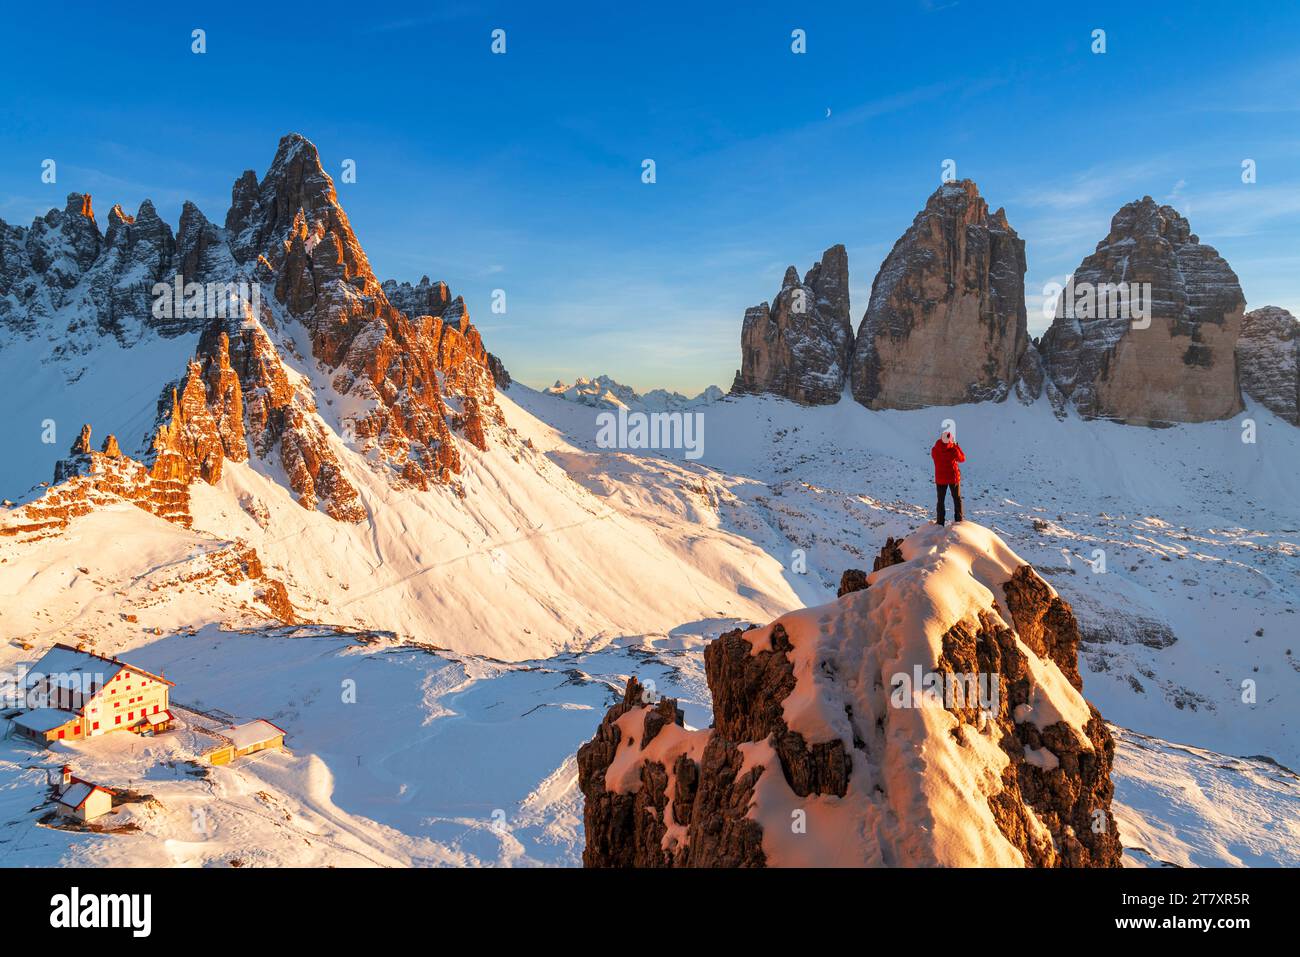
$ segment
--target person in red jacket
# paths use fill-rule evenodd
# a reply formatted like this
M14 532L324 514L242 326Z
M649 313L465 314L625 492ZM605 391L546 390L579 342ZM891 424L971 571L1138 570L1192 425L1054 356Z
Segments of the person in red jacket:
M944 432L932 448L931 453L934 464L937 493L937 511L936 524L945 525L945 493L951 491L954 507L954 524L963 521L963 506L960 489L961 475L959 463L965 462L965 455L951 432Z

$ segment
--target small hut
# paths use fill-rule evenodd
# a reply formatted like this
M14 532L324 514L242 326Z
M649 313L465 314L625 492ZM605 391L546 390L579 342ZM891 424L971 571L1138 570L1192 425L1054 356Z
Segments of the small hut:
M208 752L210 763L214 765L228 764L235 758L265 750L281 750L286 732L265 719L258 719L243 724L223 729L217 733L229 743Z
M111 790L73 776L69 767L65 766L62 770L56 809L60 815L83 822L90 822L112 811L112 798L113 794Z

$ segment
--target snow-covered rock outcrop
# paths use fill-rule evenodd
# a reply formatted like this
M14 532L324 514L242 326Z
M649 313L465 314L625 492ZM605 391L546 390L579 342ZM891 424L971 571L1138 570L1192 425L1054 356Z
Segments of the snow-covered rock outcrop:
M855 400L871 408L908 409L1005 398L1017 377L1017 369L1028 342L1023 278L1026 270L1025 247L1001 208L991 214L974 181L964 180L944 184L934 192L906 232L898 239L874 280L869 304L858 330L852 357L852 390Z
M1118 866L1121 850L1110 808L1113 743L1098 711L1084 699L1076 660L1079 631L1069 605L990 530L969 522L949 528L929 526L885 547L864 588L846 591L835 603L788 613L767 626L725 633L704 651L713 705L713 728L689 731L672 699L649 702L635 678L578 755L589 866Z
M0 326L10 336L28 337L54 326L64 335L63 349L77 354L91 347L98 336L110 336L127 345L151 333L174 336L197 329L198 323L183 316L162 318L152 315L150 291L155 282L168 281L179 267L176 239L170 226L159 218L152 203L146 199L133 217L116 204L108 212L106 233L101 234L90 195L75 192L68 194L64 210L53 209L26 228L0 223Z
M1267 306L1244 314L1237 350L1242 388L1248 395L1280 417L1293 424L1300 425L1300 322L1286 310L1279 307Z
M1055 319L1038 344L1047 374L1063 396L1085 417L1108 418L1139 425L1215 420L1235 416L1242 408L1234 355L1246 303L1236 275L1214 248L1201 244L1182 214L1147 197L1124 206L1113 216L1110 232L1081 264L1059 300Z
M731 391L735 394L773 394L807 405L832 404L839 401L848 377L853 341L849 302L847 251L842 244L827 249L820 260L806 274L802 283L794 266L787 268L780 290L770 307L767 301L746 310L742 327L742 368L737 372Z

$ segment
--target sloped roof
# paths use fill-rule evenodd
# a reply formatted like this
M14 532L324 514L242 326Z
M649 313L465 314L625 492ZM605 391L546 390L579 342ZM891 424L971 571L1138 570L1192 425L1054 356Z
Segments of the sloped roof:
M284 730L263 719L258 719L247 723L229 728L223 729L218 733L232 742L236 749L243 749L267 741L285 734Z
M74 809L80 808L96 790L111 795L112 792L107 789L79 779L74 779L70 785L58 798L59 803Z
M94 655L66 645L56 644L27 672L27 686L33 685L40 677L47 678L55 687L68 688L90 694L107 684L125 667L124 663Z
M75 808L80 807L95 789L93 785L85 782L77 782L70 785L59 798L59 803Z
M39 708L25 712L12 718L13 723L20 726L36 732L46 732L59 727L78 718L77 714L66 710L50 708Z
M60 643L54 645L28 672L29 685L36 675L46 676L54 679L57 686L94 693L116 677L119 672L125 669L171 686L175 683L119 659L80 650L68 645Z

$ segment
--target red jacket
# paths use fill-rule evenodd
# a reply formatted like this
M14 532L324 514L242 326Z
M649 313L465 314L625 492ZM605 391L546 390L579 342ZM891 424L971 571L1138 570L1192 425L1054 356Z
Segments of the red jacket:
M965 461L965 456L958 444L954 442L950 447L943 444L942 440L938 440L932 448L931 453L935 468L935 484L959 484L961 480L960 468L958 463Z

